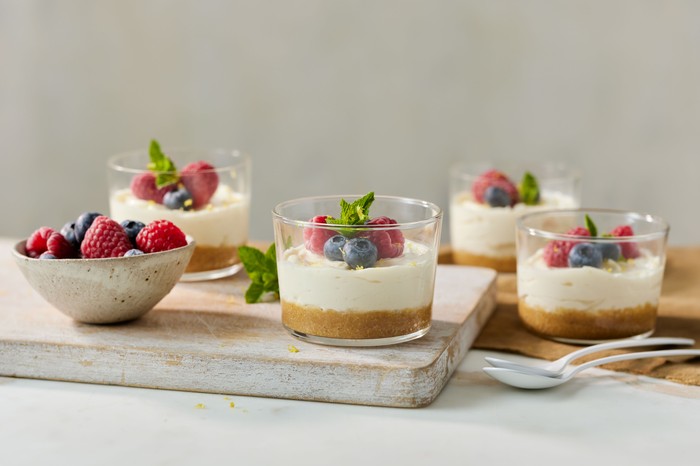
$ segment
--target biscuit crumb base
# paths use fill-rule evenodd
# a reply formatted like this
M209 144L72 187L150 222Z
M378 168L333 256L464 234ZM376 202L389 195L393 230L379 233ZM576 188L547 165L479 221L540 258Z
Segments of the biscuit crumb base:
M424 307L397 310L349 311L326 310L312 306L304 306L282 300L281 304L282 308L282 323L288 328L304 334L328 338L349 339L373 339L394 337L411 334L430 327L432 310L432 303Z
M521 320L527 329L533 332L546 337L576 340L609 340L637 336L653 330L655 326L658 306L650 303L634 307L619 309L608 309L595 311L566 309L558 309L550 311L528 305L521 299L518 304L518 312Z
M214 270L224 269L240 262L238 254L238 248L234 246L225 246L221 247L203 246L196 244L192 257L184 273L193 273Z

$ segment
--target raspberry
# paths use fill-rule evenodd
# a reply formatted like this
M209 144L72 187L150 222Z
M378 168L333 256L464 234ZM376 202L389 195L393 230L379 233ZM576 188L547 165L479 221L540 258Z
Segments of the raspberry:
M164 196L169 192L176 188L175 183L161 188L156 188L156 175L151 172L146 172L134 176L131 181L130 188L135 197L149 201L153 201L162 205Z
M303 231L303 235L306 249L320 255L324 255L324 246L326 241L337 234L335 231L321 228L305 227ZM326 224L327 215L318 215L309 220L309 223Z
M560 240L555 240L548 243L545 247L543 253L543 258L546 264L550 267L556 267L560 268L564 267L568 267L568 260L569 254L572 248L582 241ZM576 236L585 236L590 237L590 233L589 230L583 227L575 227L566 232L567 235Z
M49 237L47 241L47 252L59 259L72 258L77 257L77 251L69 241L59 232L53 232Z
M627 259L633 259L639 257L640 253L638 244L634 242L627 243L619 243L621 250L622 256ZM621 225L612 230L610 234L614 237L630 237L634 236L634 233L632 227L628 225Z
M47 243L48 239L55 231L49 227L43 226L33 232L26 241L26 252L29 257L38 258L40 255L48 250Z
M187 245L186 236L179 227L167 220L156 220L143 227L136 237L136 244L138 248L145 253L152 253L165 251L185 246ZM127 250L132 248L130 245Z
M214 167L205 161L198 161L186 165L180 172L181 182L192 196L193 203L193 207L197 209L205 206L217 190L219 179Z
M582 227L578 226L580 227L575 227L566 232L567 235L576 236L581 236L590 237L590 231L586 228Z
M516 204L520 201L519 197L519 193L516 187L506 175L498 170L493 169L485 172L478 177L477 178L472 185L472 193L476 201L480 203L485 203L484 194L489 187L497 187L502 189L507 193L511 200L510 205L512 206Z
M100 216L95 219L90 227L87 231L81 245L81 251L84 258L99 258L120 257L124 255L132 246L127 235L122 227L115 221L105 216Z
M374 243L378 251L378 259L399 257L403 252L405 239L401 231L397 229L370 231L361 236L365 236ZM397 224L396 220L391 219L385 216L380 216L370 220L366 225L371 226L393 225Z
M543 258L547 266L560 268L568 266L568 257L570 250L573 246L567 241L554 240L546 244L543 254Z

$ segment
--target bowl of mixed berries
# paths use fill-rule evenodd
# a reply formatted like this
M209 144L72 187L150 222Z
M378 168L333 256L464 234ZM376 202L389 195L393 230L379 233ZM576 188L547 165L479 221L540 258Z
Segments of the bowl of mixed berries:
M150 310L171 291L182 275L192 255L196 243L169 220L156 220L145 225L140 222L128 220L119 223L108 217L95 212L85 212L59 230L44 226L37 229L27 239L16 243L13 252L14 259L30 285L48 302L64 314L80 322L98 324L123 322L140 317Z

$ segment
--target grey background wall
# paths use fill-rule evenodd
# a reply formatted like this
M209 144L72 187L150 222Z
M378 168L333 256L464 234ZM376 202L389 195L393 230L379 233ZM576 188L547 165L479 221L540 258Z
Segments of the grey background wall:
M0 192L1 206L0 236L24 236L43 223L57 227L86 209L107 212L105 159L114 153L146 146L152 137L164 145L241 148L250 153L254 160L252 238L272 239L269 210L279 200L315 194L376 192L425 198L447 207L447 170L456 160L567 160L579 166L584 174L584 205L646 211L664 216L672 223L671 243L697 243L700 226L696 206L700 196L700 2L672 0L399 1L315 0L183 1L0 0Z

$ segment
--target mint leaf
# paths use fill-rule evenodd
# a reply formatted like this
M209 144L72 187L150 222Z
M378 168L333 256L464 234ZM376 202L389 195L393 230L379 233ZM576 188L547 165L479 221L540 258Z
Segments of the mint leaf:
M539 203L540 197L540 191L538 183L533 174L526 171L519 186L520 201L527 205L535 205Z
M598 236L597 232L597 228L595 224L588 214L586 214L585 217L586 228L587 228L591 236L592 237L596 237Z
M369 218L369 209L374 200L374 192L370 192L352 203L349 203L342 198L340 203L341 209L341 217L337 219L329 216L325 219L327 224L349 225L363 225Z
M264 289L262 285L255 283L251 283L249 287L246 291L245 296L246 303L254 303L258 302L264 293Z
M276 297L279 297L279 287L277 271L275 243L273 243L265 253L253 247L245 246L239 247L238 252L245 269L251 279L251 283L245 294L246 303L252 303L259 302L264 294L270 292L274 293Z
M179 182L179 177L175 165L162 151L159 144L156 140L152 140L149 150L149 154L151 162L148 165L148 169L157 173L156 180L156 187L160 188Z

